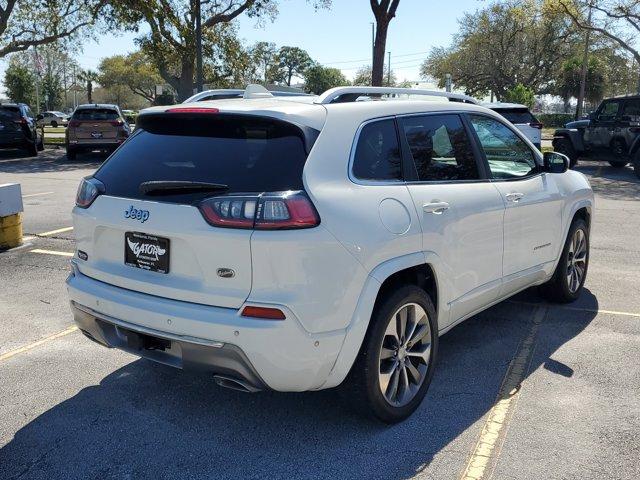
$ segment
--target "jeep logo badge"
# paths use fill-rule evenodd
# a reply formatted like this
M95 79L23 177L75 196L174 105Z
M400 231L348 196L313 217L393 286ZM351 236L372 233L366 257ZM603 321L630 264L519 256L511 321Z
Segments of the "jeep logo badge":
M132 204L127 211L125 209L124 216L125 218L138 220L142 223L148 220L150 214L148 210L142 210L134 208Z

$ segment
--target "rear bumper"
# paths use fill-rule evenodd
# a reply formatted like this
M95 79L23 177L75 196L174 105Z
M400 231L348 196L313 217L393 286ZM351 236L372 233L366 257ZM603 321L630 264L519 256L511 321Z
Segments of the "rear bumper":
M259 376L242 350L236 346L219 342L212 342L201 339L185 339L179 336L140 327L105 315L72 301L71 306L75 322L85 336L102 345L111 348L117 348L142 357L177 368L209 372L242 381L252 391L263 390L267 387Z
M345 330L314 334L305 331L298 320L288 308L279 305L287 317L282 322L241 317L237 309L215 307L163 298L124 289L95 280L80 273L73 259L73 272L66 281L75 321L81 330L95 341L104 345L121 349L152 360L183 369L206 371L239 379L257 389L267 388L280 391L302 391L320 389L327 379L338 356L345 336ZM155 348L154 339L168 341L163 350L145 348Z

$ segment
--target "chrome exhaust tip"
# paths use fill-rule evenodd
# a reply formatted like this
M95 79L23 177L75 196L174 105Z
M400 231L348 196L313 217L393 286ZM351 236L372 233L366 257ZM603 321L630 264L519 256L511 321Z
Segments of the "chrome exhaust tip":
M228 377L223 375L214 375L214 380L216 384L222 387L246 393L254 393L260 391L260 389L253 386L246 382L232 377Z

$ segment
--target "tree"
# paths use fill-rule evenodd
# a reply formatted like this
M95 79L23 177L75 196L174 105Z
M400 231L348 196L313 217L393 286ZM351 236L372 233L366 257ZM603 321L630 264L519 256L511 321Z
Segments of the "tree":
M271 42L257 42L251 50L251 53L259 69L262 73L262 79L265 84L274 82L281 79L284 75L280 71L280 66L275 43Z
M640 2L636 0L557 0L565 12L575 25L584 30L596 32L614 41L633 56L637 64L640 64L640 48L636 47L638 36L640 32ZM637 82L637 92L640 93L640 76ZM592 14L589 22L589 12L590 8Z
M138 51L127 55L117 55L103 59L98 67L99 73L99 84L106 88L111 89L121 97L122 93L118 91L118 87L125 87L132 93L141 96L149 102L153 103L155 99L155 86L162 83L162 79L152 63L143 53Z
M519 83L506 91L504 99L507 102L521 104L525 105L530 108L533 107L535 100L535 94L533 90Z
M303 77L306 70L313 65L313 61L306 51L297 47L284 46L279 49L277 56L279 62L279 66L283 73L284 80L287 85L291 86L292 77Z
M563 63L559 80L555 93L561 96L567 106L571 97L578 98L580 90L582 64L583 62L582 57L575 56L568 59ZM588 61L587 68L585 97L589 103L593 104L597 103L603 98L607 85L607 77L604 63L596 55L591 55Z
M376 21L376 28L373 52L372 81L370 85L377 86L383 86L384 64L384 59L386 48L386 42L389 24L395 16L399 4L399 0L370 0L370 5Z
M7 96L13 101L34 105L35 101L35 76L29 67L20 61L19 57L14 55L9 61L9 64L5 72L4 82Z
M29 48L53 43L63 39L73 38L89 34L90 28L106 6L106 0L5 0L0 6L0 58L15 52L25 51Z
M94 83L98 81L99 76L97 72L92 70L88 69L80 72L78 75L79 80L85 83L87 96L87 103L93 103L93 99L92 96Z
M352 84L358 86L372 86L372 71L371 67L367 65L362 67L358 69L353 80ZM392 87L397 86L397 78L394 71L392 69L391 74L391 78L389 82L389 75L387 71L383 78L382 86Z
M142 49L154 63L161 77L177 92L179 100L183 100L193 94L196 53L196 2L179 0L111 0L113 15L126 29L137 31L143 23L150 32L137 40ZM208 38L229 35L234 31L228 27L231 21L244 14L254 18L273 17L277 12L277 0L218 0L214 1L202 0L201 5L201 12L203 37ZM312 3L318 8L329 4L330 0L317 0Z
M539 93L547 93L553 89L557 71L562 61L575 52L579 39L577 30L566 21L565 14L557 8L552 0L508 0L507 2L495 3L480 11L465 14L459 21L459 32L455 35L453 44L447 48L434 48L421 68L422 76L430 76L438 80L440 86L445 86L445 74L451 74L454 84L464 89L469 95L485 95L492 91L499 100L504 97L506 91L520 83Z
M44 76L42 82L42 96L46 110L58 110L62 105L62 101L63 89L59 77L51 72L47 72Z
M310 93L320 94L329 89L340 86L348 85L349 82L339 69L335 68L324 67L320 65L316 65L307 69L305 73L305 90Z

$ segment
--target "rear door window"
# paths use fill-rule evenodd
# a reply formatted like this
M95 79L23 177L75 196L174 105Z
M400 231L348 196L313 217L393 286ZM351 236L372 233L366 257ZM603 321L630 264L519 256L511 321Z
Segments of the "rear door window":
M401 131L404 133L419 181L453 181L474 180L480 178L478 167L468 137L459 115L430 115L401 118Z
M121 197L142 199L149 198L139 191L140 184L149 181L189 181L215 183L227 185L228 189L215 194L269 192L304 189L302 175L307 156L304 135L298 127L287 122L259 117L217 114L207 118L200 116L184 117L172 114L161 116L139 116L139 126L135 133L114 153L94 175L105 184L107 194ZM153 195L152 199L177 203L191 203L211 195L210 191L175 195Z
M380 181L402 181L402 167L400 149L394 120L386 119L368 123L361 129L356 148L353 164L353 174L357 179Z
M102 108L96 108L94 109L80 109L75 111L73 115L73 120L84 121L88 121L115 120L119 119L119 114L116 110L112 109Z
M625 103L623 114L625 116L631 117L630 120L635 121L640 121L640 99L628 99Z

